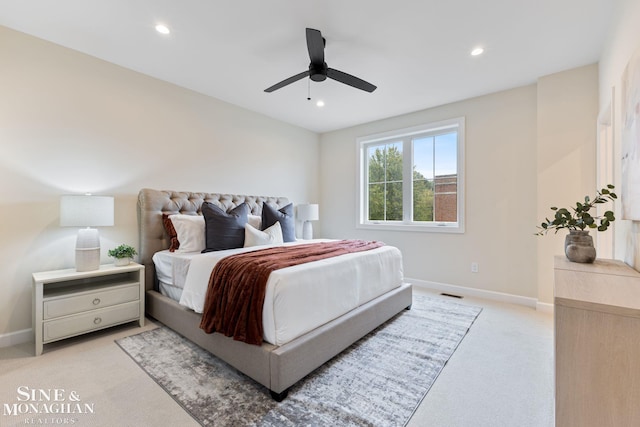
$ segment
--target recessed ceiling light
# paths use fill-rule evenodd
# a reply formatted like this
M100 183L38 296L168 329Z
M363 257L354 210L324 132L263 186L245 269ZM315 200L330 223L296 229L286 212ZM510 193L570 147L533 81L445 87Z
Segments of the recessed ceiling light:
M476 56L481 55L484 51L485 50L481 47L477 47L472 50L471 53L472 56Z
M319 107L323 107L325 105L324 101L320 100L319 99L316 103L317 106Z
M170 34L170 30L166 25L162 24L157 24L155 27L156 31L162 34Z

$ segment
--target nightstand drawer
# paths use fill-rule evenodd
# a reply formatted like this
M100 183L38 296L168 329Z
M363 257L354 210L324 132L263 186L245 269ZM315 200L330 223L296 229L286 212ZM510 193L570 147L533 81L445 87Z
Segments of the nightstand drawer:
M44 302L44 319L51 319L111 306L127 302L139 300L140 290L140 286L137 282L124 286L120 286L98 291L79 293L51 299Z
M130 321L138 320L140 313L140 305L138 301L134 301L120 305L97 310L86 313L49 321L43 324L43 340L45 343L99 329Z

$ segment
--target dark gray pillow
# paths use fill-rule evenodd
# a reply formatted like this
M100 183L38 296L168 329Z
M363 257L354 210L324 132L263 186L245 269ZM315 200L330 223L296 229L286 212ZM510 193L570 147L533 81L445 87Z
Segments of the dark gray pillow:
M262 210L262 226L263 230L273 225L277 222L279 222L281 226L284 242L292 242L296 240L295 233L295 219L293 213L293 204L291 203L277 210L264 202Z
M202 252L207 252L228 249L240 248L244 246L245 225L248 221L248 216L250 209L246 203L243 203L228 212L209 202L204 202L201 209L205 220L205 237L206 247Z

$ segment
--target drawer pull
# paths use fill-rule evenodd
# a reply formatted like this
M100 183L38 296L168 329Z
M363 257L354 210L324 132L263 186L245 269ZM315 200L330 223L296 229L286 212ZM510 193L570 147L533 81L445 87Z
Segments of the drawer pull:
M100 304L101 300L99 298L95 298L93 301L93 305L97 305Z
M102 320L100 317L96 317L96 319L95 317L93 323L96 325L100 324Z

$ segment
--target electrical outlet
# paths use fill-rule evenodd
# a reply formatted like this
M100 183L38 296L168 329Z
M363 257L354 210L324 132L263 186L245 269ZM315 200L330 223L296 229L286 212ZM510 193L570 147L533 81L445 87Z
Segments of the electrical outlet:
M471 272L476 273L480 272L479 271L479 264L476 262L472 262L471 265Z

